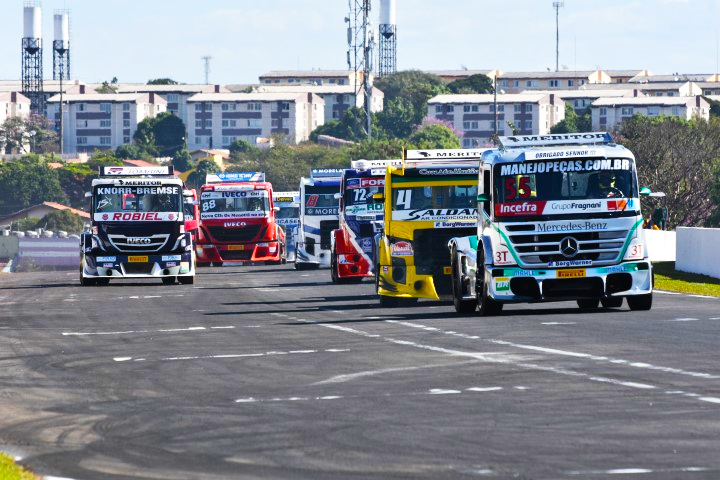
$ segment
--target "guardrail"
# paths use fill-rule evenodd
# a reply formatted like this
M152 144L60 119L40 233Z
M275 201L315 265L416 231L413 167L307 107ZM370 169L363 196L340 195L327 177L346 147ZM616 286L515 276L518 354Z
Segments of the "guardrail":
M79 242L77 239L43 238L38 239L26 238L19 238L18 252L13 270L18 271L55 270L77 269L80 261Z
M687 272L703 274L711 276L716 278L720 278L720 252L717 247L720 245L720 229L704 228L678 227L677 232L676 269Z

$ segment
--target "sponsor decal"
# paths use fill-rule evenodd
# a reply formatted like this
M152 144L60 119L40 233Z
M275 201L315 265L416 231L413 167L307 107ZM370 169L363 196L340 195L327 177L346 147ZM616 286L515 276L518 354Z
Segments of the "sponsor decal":
M243 190L221 191L216 189L215 191L211 191L201 192L201 200L209 199L232 198L268 198L268 190Z
M623 211L628 209L633 210L635 207L635 203L634 199L620 199L616 200L607 200L607 211Z
M188 273L190 270L190 263L188 262L180 262L180 273Z
M280 219L276 219L276 224L281 225L295 225L299 224L299 219L297 218L284 218Z
M586 269L567 269L565 270L557 270L557 278L578 278L586 276Z
M240 244L242 245L228 245L227 248L229 250L245 250L245 247L247 246Z
M477 222L473 221L442 221L434 223L434 228L471 228L477 226Z
M133 175L137 176L146 175L170 175L170 168L166 166L162 167L102 167L101 174L110 176L117 175L127 175L125 176Z
M588 143L607 142L611 141L610 135L605 132L594 132L590 133L562 134L535 135L531 136L516 136L500 137L501 143L516 146L531 144L544 144L549 145L553 143L567 143L573 141L569 143Z
M385 183L385 179L383 178L362 178L360 184L361 187L384 187Z
M222 225L226 228L244 227L248 225L247 224L246 222L226 222Z
M367 214L357 214L356 216L356 220L359 221L375 221L377 216L373 213L369 213Z
M316 207L311 208L306 208L306 214L309 215L319 216L326 215L338 215L339 209L338 207L328 207L324 208Z
M96 258L96 261L100 263L101 262L114 262L116 261L116 257L112 256L100 256Z
M162 186L162 180L142 180L134 179L130 180L126 179L116 179L113 184L117 186Z
M413 248L411 243L407 241L400 241L390 245L391 249L391 257L413 256L414 252L413 253Z
M261 211L258 212L254 211L252 212L205 212L201 213L200 218L203 219L213 219L236 218L246 217L257 218L261 218L267 216L269 213Z
M453 168L418 168L418 174L426 176L435 176L458 175L476 175L479 173L479 169L476 167L457 167Z
M147 245L153 242L151 239L147 237L127 237L126 241L128 245Z
M129 256L128 258L128 262L133 263L146 263L150 260L148 260L149 256Z
M517 216L538 215L542 214L546 203L545 201L531 201L529 202L520 202L498 203L495 204L495 215L500 216Z
M203 192L203 194L215 192L241 191L255 191L255 185L215 185L212 191ZM257 191L263 191L262 189Z
M506 277L499 277L495 279L495 290L500 292L501 291L510 291L510 279Z
M452 275L452 267L450 266L444 266L443 269L443 274L446 275Z
M115 195L124 194L147 195L159 195L163 194L170 195L179 195L180 191L178 186L167 186L163 187L97 187L97 195Z
M167 262L166 265L166 267L175 267L177 266L177 262Z
M567 172L572 171L581 172L607 170L631 170L631 162L627 159L595 159L593 160L572 160L548 162L531 162L503 164L500 170L502 176L527 175L527 174ZM554 155L564 153L562 152L536 152L535 155ZM587 151L579 151L579 153L587 153Z
M541 223L536 226L536 231L543 233L553 233L557 232L560 233L574 231L592 231L607 230L608 226L608 222L596 221L585 221L583 222L572 222L560 224L543 224Z
M382 267L382 271L384 274L388 274L389 272L389 268L388 266L384 266Z
M285 202L290 203L294 202L294 199L291 197L275 197L274 200L277 203Z
M101 266L104 268L113 268L114 266L114 264L112 263L105 263Z
M356 188L360 186L360 178L350 178L346 180L346 187L349 188Z
M595 200L591 201L551 201L547 202L542 212L544 214L566 214L573 213L596 212L600 212L605 211L603 201L599 200Z
M632 265L623 265L613 266L598 268L598 273L604 273L602 274L613 273L621 273L631 271L629 272L635 271L636 268L634 264Z
M567 260L565 261L556 261L548 263L548 267L562 267L583 266L592 266L592 260Z
M508 270L504 270L503 275L511 277L529 277L540 276L544 275L544 272L537 272L530 270L517 269L513 270L512 268Z
M181 218L178 213L160 212L127 212L123 213L119 212L109 213L95 213L94 218L95 221L174 221Z
M371 238L363 238L361 242L361 249L366 253L371 253L373 249L373 239Z
M165 256L162 256L162 261L166 261L164 262L171 261L179 261L181 260L181 256L179 255L169 255Z
M393 211L392 220L398 220L421 221L476 221L478 212L476 208L457 208L453 209L420 209L405 211Z

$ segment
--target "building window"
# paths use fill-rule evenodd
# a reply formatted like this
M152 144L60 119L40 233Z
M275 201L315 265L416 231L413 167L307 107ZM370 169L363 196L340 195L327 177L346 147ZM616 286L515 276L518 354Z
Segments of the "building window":
M521 113L521 104L514 104L514 112L517 113Z
M463 125L464 130L477 130L478 128L478 121L465 121L464 120Z
M168 94L167 97L168 102L177 102L178 100L178 94Z
M205 107L205 111L212 111L213 104L208 102L204 102Z
M624 116L632 116L633 114L633 107L622 107L621 111L621 115Z
M232 142L228 136L223 136L222 138L222 142L223 146L227 146L231 144Z
M503 79L498 81L498 85L499 87L503 87L507 88L508 86L508 81L507 79Z
M85 111L85 104L83 103L78 103L77 106L77 110L83 112L81 111Z
M229 121L224 119L223 121L222 119L222 127L228 127L229 125Z
M77 144L80 145L87 145L87 137L83 137L85 136L81 137L77 137Z
M100 145L110 145L111 143L111 137L107 136L101 136L100 139Z
M195 143L199 145L203 143L203 137L201 136L196 136L195 139Z
M130 111L130 104L128 103L123 103L123 111L126 112Z
M339 79L338 82L339 85L343 85L345 84L345 80L343 79Z
M435 105L435 113L438 114L442 114L443 112L443 106L441 105Z
M205 122L205 128L212 128L212 119L206 119Z
M479 110L478 105L465 105L463 106L463 110L465 113L478 112Z
M660 113L660 108L656 106L652 106L647 108L647 115L650 116L658 116Z
M284 111L288 111L290 110L290 106L289 102L281 102L281 110Z
M195 122L195 128L199 128L197 129L203 128L203 120L199 119L196 119Z
M123 139L123 143L125 144L129 144L130 142L130 137L128 136L124 136Z
M599 112L600 115L603 116L607 116L607 107L600 107Z
M271 121L271 127L273 128L277 128L279 124L278 120L277 118L273 118Z
M567 86L569 87L573 87L574 85L574 80L568 80L567 82Z
M537 88L538 86L538 81L536 80L526 80L525 84L527 88Z
M554 88L559 86L559 81L557 80L550 80L549 82L549 86Z
M474 145L474 139L464 138L463 141L463 148L472 148Z
M110 120L104 119L106 120L100 120L100 127L103 128L110 128L111 126L111 120Z
M222 103L221 106L221 110L224 111L228 111L229 109L229 107L227 103ZM225 136L224 138L226 138Z
M449 113L453 113L454 111L454 105L447 105L446 112Z
M124 120L123 121L123 127L125 128L129 128L130 126L130 120L126 119Z
M533 127L532 120L525 120L525 122L524 126L525 130L532 130Z
M247 127L252 128L261 128L262 126L261 119L247 119Z
M261 111L262 107L262 104L258 102L251 102L247 104L247 110L250 111Z
M111 104L109 103L101 103L100 106L100 110L101 112L110 113L111 111Z
M504 112L504 106L503 104L499 104L497 108L498 112Z
M519 88L520 84L520 81L518 80L514 80L513 83L513 87L515 88Z
M202 103L195 103L195 111L197 112L202 111Z
M672 107L672 115L675 116L680 116L680 108L678 107Z

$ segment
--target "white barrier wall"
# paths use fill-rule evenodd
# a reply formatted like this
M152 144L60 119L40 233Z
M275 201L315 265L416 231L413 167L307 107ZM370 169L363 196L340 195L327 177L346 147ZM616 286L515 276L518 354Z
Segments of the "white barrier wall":
M646 239L648 253L650 261L656 262L669 261L676 261L676 232L672 231L668 231L644 229L643 231Z
M677 270L708 275L720 279L720 229L679 227L676 229L677 235L676 266Z

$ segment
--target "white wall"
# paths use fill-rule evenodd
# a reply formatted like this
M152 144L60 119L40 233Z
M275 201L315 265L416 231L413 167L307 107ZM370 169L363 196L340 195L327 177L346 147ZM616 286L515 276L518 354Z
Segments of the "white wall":
M676 232L672 231L668 231L644 229L643 231L646 239L648 253L650 261L656 262L667 261L676 261Z
M677 227L677 238L676 269L682 271L708 275L716 278L720 278L720 251L717 249L720 244L720 229Z

